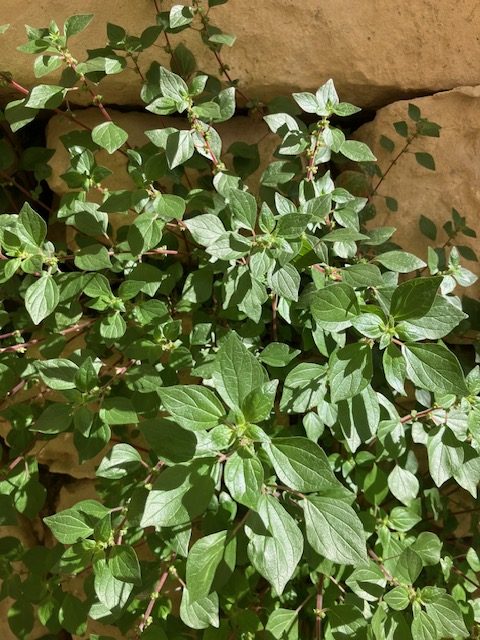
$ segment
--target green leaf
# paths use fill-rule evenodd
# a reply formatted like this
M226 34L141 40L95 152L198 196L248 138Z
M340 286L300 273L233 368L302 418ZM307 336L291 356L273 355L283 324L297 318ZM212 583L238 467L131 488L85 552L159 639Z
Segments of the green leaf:
M376 256L375 260L390 270L401 273L408 273L415 270L424 268L426 264L414 255L404 251L395 251L386 252Z
M75 377L78 371L78 366L73 362L64 358L57 358L48 360L35 362L35 366L43 382L49 387L56 390L73 389L76 387Z
M142 459L138 451L130 445L125 443L114 445L107 455L102 460L96 472L96 476L114 480L118 480L131 475L135 470L139 469L142 463Z
M388 197L385 197L385 203L390 212L394 212L398 211L398 201L394 198L390 197L386 196Z
M32 209L28 203L25 203L22 207L18 215L17 232L18 236L22 243L36 247L42 247L42 246L47 234L47 226L44 220Z
M231 47L235 43L236 37L232 35L224 33L218 33L211 35L208 39L208 41L215 44L225 45Z
M408 108L408 114L409 118L413 120L414 122L418 122L421 118L421 111L418 106L412 103L409 103Z
M447 335L460 324L460 322L468 316L459 307L454 304L454 300L437 295L429 311L423 317L413 318L398 324L396 328L398 333L401 338L411 341L442 338Z
M422 610L415 612L411 627L412 636L413 640L437 640L438 636L436 626L432 618Z
M94 17L94 14L80 14L78 15L74 15L67 18L64 24L64 34L67 39L72 36L76 35L86 29Z
M130 227L128 233L127 238L130 248L135 255L139 255L144 252L158 245L162 237L163 223L150 213L143 213L138 216Z
M424 235L431 240L435 241L437 236L437 228L434 222L430 219L424 215L420 215L419 222L419 226L422 233Z
M44 274L26 289L25 296L25 307L35 325L37 325L54 311L59 302L59 292L58 287L52 276Z
M367 162L376 161L376 158L366 144L358 141L350 140L346 140L342 145L339 152L348 158L356 162Z
M230 456L225 464L224 473L224 482L230 494L235 501L255 510L260 497L264 479L264 474L262 465L259 460L241 449Z
M431 154L423 152L416 152L415 157L418 164L430 170L435 171L435 162Z
M290 363L296 356L300 354L300 350L293 349L286 344L275 342L271 342L265 346L259 357L259 360L272 367L283 367Z
M259 387L267 380L266 372L254 356L250 353L236 334L232 332L224 340L216 355L212 378L217 391L227 405L233 409L241 409L243 402L250 392ZM239 377L238 372L243 373Z
M98 244L85 247L75 254L74 264L81 270L86 271L95 271L107 268L108 269L112 267L110 259L109 253L105 246Z
M413 383L421 388L440 394L446 394L451 393L455 395L464 396L468 393L463 372L460 364L455 355L444 346L440 344L412 344L402 345L402 353L405 359L407 376Z
M293 93L292 96L297 104L299 105L302 110L308 113L316 113L319 109L319 104L314 94L306 92L299 93Z
M432 532L424 531L419 534L412 546L412 548L420 557L424 566L434 566L440 562L441 556L442 543L438 536Z
M119 425L137 423L138 421L138 417L136 412L130 399L122 397L109 397L104 400L99 412L100 419L108 425Z
M101 336L109 340L115 340L122 337L125 333L126 329L126 323L122 316L121 316L119 312L116 312L111 315L102 318L99 331Z
M325 376L326 371L325 367L314 363L301 363L294 368L286 377L279 408L283 411L302 413L318 405L323 399L325 391L321 384L322 380Z
M278 379L265 383L260 387L250 392L242 404L241 410L245 418L248 422L255 423L261 422L269 418L273 409L278 383Z
M182 78L163 67L160 67L160 89L163 96L167 97L180 102L188 95L188 86Z
M353 242L368 239L368 236L359 232L354 229L338 228L328 233L321 239L326 242Z
M380 417L380 408L377 395L369 385L363 391L353 397L338 403L337 408L337 415L334 414L337 420L348 446L352 452L357 450L361 444L367 442L377 433Z
M451 431L444 428L438 428L428 433L427 446L430 475L437 486L441 486L445 481L459 473L464 461L464 452L461 444L456 438Z
M274 438L270 443L262 445L268 455L277 475L282 482L293 489L304 492L311 492L316 491L323 492L342 487L334 476L327 458L324 452L317 444L306 438L300 437L287 437L285 438Z
M71 407L67 404L54 403L47 406L42 412L36 421L32 430L47 434L57 434L65 431L70 428L72 421L72 414Z
M282 594L287 583L291 578L302 555L303 547L303 537L300 530L294 520L273 496L267 495L260 495L255 514L250 514L245 529L249 541L247 550L250 561L258 572L272 585L278 595Z
M376 265L370 264L356 264L342 270L343 282L355 288L374 287L381 287L385 285L380 271Z
M187 558L186 569L186 581L189 593L190 601L196 601L210 594L216 571L224 556L228 531L221 531L203 537L196 541L190 550Z
M59 612L59 621L63 628L73 634L84 634L86 630L86 620L88 615L89 607L88 603L77 598L70 594L66 594L62 602L60 611Z
M105 122L94 127L91 134L93 141L108 152L109 154L113 153L125 144L128 139L128 133L120 127L112 122Z
M370 347L365 344L357 343L348 345L334 352L330 360L328 376L331 390L331 396L332 402L336 402L353 397L362 391L370 382L373 376L372 351Z
M169 18L170 29L178 29L186 26L191 23L193 19L193 15L190 7L182 5L175 5L170 9Z
M192 463L188 466L178 465L165 469L160 475L153 488L148 495L140 526L144 527L153 526L157 528L188 524L194 518L205 510L213 495L214 483L210 475L211 467L199 461Z
M367 562L367 557L364 532L362 523L352 508L340 500L326 497L317 497L311 496L301 502L304 511L306 532L308 542L316 552L328 559L339 564L360 565Z
M221 220L216 216L212 214L203 214L187 220L186 219L185 223L193 238L197 243L203 246L208 246L216 241L221 236L225 234L226 230Z
M15 132L34 120L35 116L38 114L38 110L26 106L27 99L23 99L9 102L5 109L5 117L11 128L12 132Z
M294 301L298 301L298 293L300 285L300 275L296 268L288 263L282 267L274 271L269 280L269 284L272 290L278 295L283 297L287 300Z
M31 603L24 600L15 600L7 611L8 626L16 638L28 638L32 631L35 620L33 607Z
M396 611L404 610L409 606L410 602L409 593L407 588L403 586L398 586L388 592L384 595L384 599L390 608Z
M379 141L381 146L389 152L392 153L395 147L395 143L389 138L387 136L381 135Z
M408 470L396 465L388 477L388 485L391 492L399 501L408 506L409 503L417 497L419 490L419 482L416 476Z
M362 110L358 107L346 102L342 102L333 106L332 112L341 117L346 117L352 115Z
M265 629L270 634L269 638L277 640L298 640L298 614L296 610L290 610L282 608L273 610L268 619Z
M210 101L208 102L204 102L195 106L194 111L197 117L206 122L218 121L221 120L221 116L220 109L219 105L215 102Z
M52 532L56 539L63 544L72 544L89 537L93 533L93 529L86 521L85 515L73 509L67 509L55 514L42 519Z
M369 602L374 602L383 596L386 584L386 578L380 569L373 561L369 561L369 563L354 570L346 580L346 585L360 598Z
M220 116L215 119L215 122L223 122L232 118L235 114L236 105L235 96L235 87L227 87L218 94L215 101L218 103L220 110ZM252 157L256 149L256 145L251 145L249 150L247 152L247 159L253 159ZM237 167L234 161L234 169L238 168ZM242 152L246 151L245 147L243 147ZM238 150L238 142L236 147ZM258 148L257 150L257 156L258 154Z
M311 216L307 214L288 213L281 216L277 223L275 230L275 235L278 236L289 239L295 239L302 235L307 225L311 221Z
M31 90L26 102L25 103L25 107L32 109L55 109L61 105L66 94L67 90L60 86L40 84L36 86Z
M406 376L406 363L399 349L391 343L384 352L383 357L383 366L386 379L389 385L401 395L405 395L404 383Z
M390 310L391 315L398 321L421 317L427 314L432 306L436 297L437 292L443 279L440 275L436 277L412 279L399 285L394 291L392 296Z
M255 227L257 212L257 204L254 196L247 192L237 189L231 189L228 193L228 205L232 213L234 226L238 228L246 228L252 231Z
M219 602L217 593L213 593L200 599L194 600L191 597L187 588L183 588L182 598L180 606L180 616L183 622L189 627L193 629L205 629L211 626L215 627L219 627Z
M416 581L422 570L422 563L419 556L411 547L407 547L399 556L392 574L403 583L412 584Z
M217 425L222 417L226 415L221 403L211 390L197 385L181 385L177 386L160 388L159 393L163 404L165 408L171 415L176 422L185 428L197 431L211 428Z
M396 132L401 136L405 138L409 137L408 136L408 126L406 122L404 121L398 121L400 122L395 122L393 125Z
M128 582L121 581L114 577L110 567L107 565L106 561L102 559L97 562L95 566L95 570L94 587L96 595L100 603L109 611L121 610L127 603L133 588L133 584Z
M136 584L141 584L141 574L140 565L135 550L130 545L117 545L112 548L108 558L108 566L114 578L121 581Z
M195 57L191 51L183 43L179 43L173 51L171 62L172 71L184 78L188 78L195 72L197 65Z
M195 150L191 132L182 130L171 134L168 136L166 148L166 155L168 164L171 170L172 169L184 163L191 158Z
M446 594L442 594L433 602L426 604L426 613L434 622L439 637L470 637L466 628L459 605L455 601L452 596Z
M177 102L172 98L160 96L147 106L146 109L157 115L168 115L177 112ZM155 140L151 141L157 144ZM150 134L153 132L149 132Z
M349 284L339 283L328 286L316 292L312 297L311 306L311 311L315 320L320 326L329 331L340 331L350 326L354 317L358 315L359 311L358 304L354 289Z

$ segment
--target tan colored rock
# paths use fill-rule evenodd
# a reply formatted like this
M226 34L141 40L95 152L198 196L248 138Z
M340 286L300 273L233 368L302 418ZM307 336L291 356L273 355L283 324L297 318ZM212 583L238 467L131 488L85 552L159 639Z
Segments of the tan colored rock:
M448 0L425 0L407 3L398 3L382 0L312 0L231 0L226 4L214 8L211 13L212 23L238 38L232 49L225 47L223 57L230 67L232 76L241 80L240 86L251 96L266 100L276 95L316 88L328 78L333 76L344 99L363 106L383 105L404 95L424 94L479 82L478 70L480 59L480 7L475 0L461 0L454 5ZM72 53L80 59L86 48L102 47L106 41L106 23L110 21L123 26L133 35L139 35L143 29L155 23L154 0L84 0L73 5L62 0L39 0L35 3L2 0L2 22L13 24L2 38L0 69L10 70L19 82L29 87L37 82L32 71L34 56L15 52L15 47L26 41L24 23L43 28L54 18L60 25L71 13L95 13L95 20L84 33L71 40ZM139 77L133 69L100 83L99 91L109 104L139 104ZM202 45L198 33L188 30L171 36L172 44L184 41L196 53L199 69L217 74L218 64L211 52ZM165 64L164 40L160 37L157 44L140 57L140 66L144 72L154 58ZM162 2L162 8L167 9L177 0ZM45 81L54 83L56 76L47 76ZM72 100L83 98L77 93Z
M73 441L73 433L61 433L48 442L40 441L33 447L32 454L36 456L39 464L47 465L50 471L54 473L58 473L67 474L74 478L81 479L89 478L91 479L95 478L95 471L106 452L107 446L95 457L82 463L79 462L77 451Z
M57 512L73 507L79 502L85 500L97 500L101 501L96 491L94 481L89 479L86 479L73 482L63 486L60 490L57 503L54 510Z
M372 224L394 226L398 231L392 239L401 246L422 258L426 258L428 245L439 247L448 239L442 226L451 216L452 206L465 218L467 224L477 232L477 239L460 235L455 243L469 246L480 254L480 166L478 161L480 150L480 87L463 87L410 101L399 101L380 110L373 121L364 125L355 133L355 137L369 144L377 157L379 166L385 171L395 156L405 144L405 139L395 133L393 122L408 120L407 111L409 102L419 106L423 116L441 125L440 138L421 137L413 141L408 152L403 154L387 174L374 201L378 213ZM419 218L422 213L437 224L438 235L435 242L428 240L419 230ZM436 170L432 171L418 165L412 152L426 151L434 157ZM393 154L382 148L379 141L382 134L396 142ZM390 196L398 200L398 211L394 213L388 212L383 196ZM480 262L461 260L466 267L480 276ZM480 292L480 284L478 280L468 291L468 296ZM375 178L373 184L377 184L379 178Z

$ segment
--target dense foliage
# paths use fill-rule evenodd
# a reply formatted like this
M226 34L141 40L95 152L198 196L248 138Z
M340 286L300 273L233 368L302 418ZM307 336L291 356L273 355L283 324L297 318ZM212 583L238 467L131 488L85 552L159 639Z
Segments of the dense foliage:
M198 1L157 14L157 23L136 37L108 24L108 44L78 61L70 49L71 38L84 30L93 16L73 15L62 27L28 28L24 52L35 54L36 87L25 89L5 71L2 81L20 94L3 111L10 132L2 139L3 212L0 218L1 347L0 384L6 398L0 409L10 428L5 434L0 492L0 525L33 521L39 543L27 549L11 534L0 538L1 598L13 598L8 620L14 637L29 638L36 618L46 628L44 638L80 637L106 640L110 630L92 632L92 624L114 625L123 638L229 640L364 639L432 640L477 637L480 622L479 561L474 545L477 486L480 479L480 375L473 347L449 347L448 335L470 327L457 291L475 280L451 242L429 253L428 264L393 243L394 227L365 225L373 215L378 186L362 196L354 187L384 175L366 144L348 139L340 126L359 109L339 100L331 79L316 91L262 105L241 94L243 105L260 114L279 142L273 161L259 157L258 147L238 141L225 150L215 126L235 115L236 90L220 52L235 39L212 25L210 9L224 0L210 0L208 9ZM52 475L37 460L43 446L54 439L77 450L80 463L103 453L96 472L98 500L85 500L57 513L50 497ZM63 177L70 192L50 210L45 183L51 151L37 145L14 157L11 135L50 110L76 122L76 130L62 137L71 161ZM136 148L105 107L96 84L134 64L146 110L158 115L158 128L145 131L149 143ZM182 42L172 49L171 36L194 26L217 59L227 84L199 72L193 55ZM440 128L411 104L405 121L395 125L405 140L404 154L417 136L438 136ZM104 187L110 170L99 163L102 150L124 157L132 187L117 192ZM90 95L104 121L91 129L68 109L68 98L80 89ZM154 63L143 75L141 53L165 37L172 69ZM448 235L474 235L456 211ZM418 170L435 170L432 156L417 151ZM458 499L473 506L458 532ZM435 224L423 216L422 231L434 239ZM396 155L395 143L384 135L382 145ZM56 84L42 84L50 72L56 72ZM398 203L387 196L387 205L394 212Z

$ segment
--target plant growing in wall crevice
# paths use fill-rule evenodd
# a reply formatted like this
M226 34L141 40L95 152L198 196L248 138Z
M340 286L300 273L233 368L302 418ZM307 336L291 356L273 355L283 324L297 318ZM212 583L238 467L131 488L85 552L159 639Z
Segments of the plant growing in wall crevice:
M369 167L376 159L364 143L347 139L337 121L358 109L340 100L330 79L314 93L296 93L283 112L276 101L264 106L266 126L279 138L274 160L265 165L255 189L249 190L244 181L258 168L258 151L239 140L228 155L215 125L235 116L235 88L219 51L233 39L212 26L210 11L220 0L158 10L157 23L136 37L114 24L107 25L108 44L79 61L70 48L70 40L88 26L92 16L73 16L61 27L27 28L28 41L21 50L34 54L39 85L26 89L4 71L2 80L20 94L3 112L14 133L48 110L74 120L78 129L62 137L71 161L62 177L70 191L48 213L69 231L68 240L54 240L43 216L42 167L51 156L39 156L38 190L11 178L28 201L0 215L0 264L1 310L0 383L6 398L0 408L10 427L4 438L0 485L0 524L8 526L32 520L39 542L29 549L11 535L0 537L0 597L14 599L7 618L14 637L29 638L36 619L45 628L44 639L74 637L107 640L113 628L127 639L200 638L204 640L389 639L434 640L475 637L480 621L479 558L475 547L477 488L480 477L480 373L468 348L461 364L443 340L467 317L453 288L473 278L452 249L441 272L406 251L388 248L393 227L364 228L366 200L336 186L328 168L331 160L342 157ZM81 463L102 455L96 469L98 496L56 511L46 499L45 469L38 464L43 447L53 440L72 442ZM129 65L136 69L146 110L158 116L158 127L145 132L149 142L136 148L101 99L99 82ZM196 27L215 54L229 85L198 71L192 52L171 42L177 31ZM133 186L112 192L103 183L111 171L97 161L99 151L124 155ZM69 110L69 95L84 90L104 120L92 128ZM154 63L144 71L141 53L165 36L172 69ZM470 526L457 533L458 499L471 503ZM112 228L110 214L125 214L125 223ZM306 126L298 111L316 116L314 125ZM56 84L44 83L49 72L57 72Z

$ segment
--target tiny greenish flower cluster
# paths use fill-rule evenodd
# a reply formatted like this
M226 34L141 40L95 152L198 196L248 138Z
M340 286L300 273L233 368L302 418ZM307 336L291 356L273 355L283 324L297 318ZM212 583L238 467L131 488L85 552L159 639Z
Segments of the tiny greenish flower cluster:
M399 150L387 135L379 141L394 159L382 172L367 144L347 138L342 123L360 110L340 100L330 79L314 93L303 92L265 104L250 99L232 78L221 52L236 39L212 24L212 9L227 0L193 0L192 6L152 7L153 24L137 36L114 24L107 25L108 43L77 59L70 41L90 25L91 15L73 15L61 27L27 28L28 41L19 50L35 55L36 87L25 88L5 70L1 82L18 94L3 110L0 168L0 327L1 416L9 426L2 439L0 498L0 601L9 598L8 624L13 637L27 640L41 624L44 640L65 638L110 640L114 632L127 639L274 640L435 640L480 637L480 619L477 488L480 478L480 375L474 347L460 340L474 326L458 292L476 278L461 262L475 257L456 238L475 235L455 209L446 227L448 242L430 250L427 264L393 242L394 227L373 225L380 196L393 213L399 204L378 190L386 174L418 137L438 137L441 129L410 104L406 120L393 125L406 144ZM135 147L100 95L103 79L133 69L146 110L158 117L158 127L145 131L147 143ZM47 113L73 120L75 129L61 138L70 160L62 177L68 191L53 207L45 184L53 151L38 145L16 153L11 141ZM96 499L84 499L65 509L56 509L59 477L41 462L42 450L51 443L71 443L81 464L96 459ZM237 96L279 141L273 159L262 158L257 145L237 141L225 150L216 125L235 117ZM199 72L194 54L175 36L193 28L218 63L221 79ZM112 170L100 163L104 152L123 156L130 187L113 191L104 184ZM80 91L98 112L100 124L89 126L69 106ZM141 54L154 46L165 47L171 68L153 62L145 71ZM37 540L30 545L11 535L9 527L31 522ZM422 215L419 228L432 242L437 239L436 223ZM419 170L436 170L432 155L416 151ZM53 72L57 84L42 83Z

